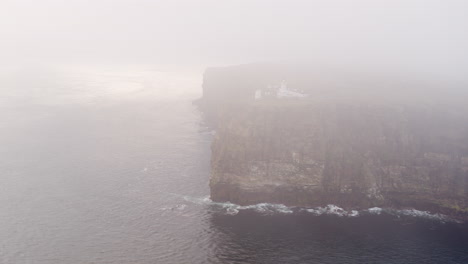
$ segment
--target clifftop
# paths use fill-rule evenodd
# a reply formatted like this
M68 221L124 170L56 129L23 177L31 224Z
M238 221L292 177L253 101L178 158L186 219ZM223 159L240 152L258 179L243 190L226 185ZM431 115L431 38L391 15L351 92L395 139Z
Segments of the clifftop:
M204 73L203 84L203 96L198 102L205 114L208 121L215 125L219 117L227 107L246 104L253 102L260 91L271 93L271 89L279 89L282 84L286 84L289 91L307 94L308 100L325 101L331 104L339 104L343 103L352 104L381 104L426 107L438 106L463 108L468 113L468 107L464 99L468 97L468 90L465 85L457 83L448 83L435 80L424 82L415 77L411 78L400 75L384 75L376 73L353 71L345 71L336 69L319 67L310 63L295 64L289 63L280 63L262 64L258 63L233 66L208 68Z

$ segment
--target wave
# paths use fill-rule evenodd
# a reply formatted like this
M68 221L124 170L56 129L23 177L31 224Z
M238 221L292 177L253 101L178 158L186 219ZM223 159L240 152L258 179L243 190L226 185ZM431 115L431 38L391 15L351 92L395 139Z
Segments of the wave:
M355 217L359 216L359 211L355 210L352 210L348 211L338 206L331 204L330 204L325 207L318 207L310 209L302 209L304 210L315 215L336 215L342 217L344 216L349 217Z
M253 211L264 215L281 214L299 214L303 213L310 214L317 216L326 215L333 215L339 217L357 217L365 215L383 215L381 214L392 215L398 217L411 217L420 218L445 222L457 222L446 215L413 209L398 209L374 207L362 210L346 210L336 205L332 204L322 207L307 208L287 206L283 204L262 203L244 206L228 202L213 202L208 196L200 198L196 198L184 196L184 200L197 204L210 206L214 212L229 215L236 215L241 211Z
M428 211L424 211L413 209L400 209L400 210L389 208L385 208L373 207L375 208L370 208L364 211L370 214L380 215L380 214L384 213L389 215L393 215L399 217L405 216L408 217L413 217L426 219L431 220L437 220L443 222L460 222L454 219L453 219L446 215L436 213L432 213Z
M214 211L224 213L230 215L234 215L238 214L242 210L250 210L264 214L272 214L277 213L290 214L294 212L293 209L295 207L289 207L285 205L281 204L261 203L253 205L249 205L245 206L240 205L229 202L213 202L208 196L200 198L196 198L187 196L183 196L183 199L189 202L196 204L203 205L207 205L211 206Z

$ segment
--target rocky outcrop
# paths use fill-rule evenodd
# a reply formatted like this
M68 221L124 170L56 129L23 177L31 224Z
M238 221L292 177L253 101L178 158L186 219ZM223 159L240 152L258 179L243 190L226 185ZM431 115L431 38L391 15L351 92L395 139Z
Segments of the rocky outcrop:
M446 214L464 219L468 219L468 112L464 104L450 103L443 100L434 100L440 104L411 100L384 100L373 97L342 97L339 92L328 98L315 97L312 90L312 97L305 99L269 99L257 101L244 99L252 95L246 92L245 98L223 106L218 117L217 131L212 147L212 172L210 184L211 196L214 201L228 201L244 205L264 202L279 203L296 206L321 206L332 203L346 208L361 209L377 206L399 208L412 208Z

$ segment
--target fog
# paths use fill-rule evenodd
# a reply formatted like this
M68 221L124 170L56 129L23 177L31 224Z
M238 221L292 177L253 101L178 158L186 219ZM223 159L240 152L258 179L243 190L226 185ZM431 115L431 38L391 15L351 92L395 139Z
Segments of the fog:
M49 0L34 1L4 0L0 4L0 56L2 63L47 63L51 62L82 63L140 63L186 65L222 65L262 61L305 60L334 65L340 67L347 67L405 72L454 80L465 80L468 67L468 37L467 2L462 0L359 0L355 1L335 0L320 1L310 0L277 1L265 0L243 0L235 1L201 0L196 1L188 0L155 1L145 0L71 0L67 1Z
M349 263L468 263L468 0L0 0L0 239L0 263L62 264L67 263Z

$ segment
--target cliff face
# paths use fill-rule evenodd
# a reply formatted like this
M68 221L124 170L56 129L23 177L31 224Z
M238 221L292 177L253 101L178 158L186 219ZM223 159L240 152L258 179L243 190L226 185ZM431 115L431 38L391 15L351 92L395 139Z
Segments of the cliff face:
M332 203L347 208L362 209L377 206L400 208L412 208L446 214L468 219L468 113L463 105L451 104L425 104L421 103L399 104L376 100L339 100L334 97L330 99L317 99L311 98L304 100L286 99L252 100L226 106L218 117L218 128L212 147L211 197L215 201L228 201L240 204L252 204L264 202L280 203L296 206L321 206Z

